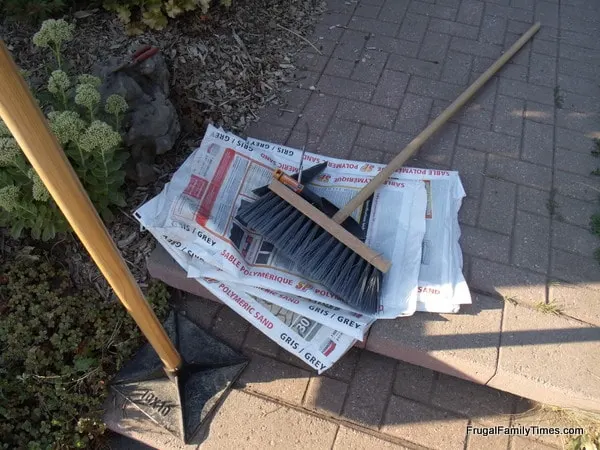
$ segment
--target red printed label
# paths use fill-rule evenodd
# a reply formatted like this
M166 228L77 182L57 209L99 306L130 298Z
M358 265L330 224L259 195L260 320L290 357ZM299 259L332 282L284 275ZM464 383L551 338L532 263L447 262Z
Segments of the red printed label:
M235 156L235 152L232 148L227 148L224 153L222 158L208 187L207 192L196 215L196 222L202 226L205 226L207 222L218 195L219 191L227 173Z
M205 191L209 181L192 174L189 182L183 193L187 195L197 199L201 199Z

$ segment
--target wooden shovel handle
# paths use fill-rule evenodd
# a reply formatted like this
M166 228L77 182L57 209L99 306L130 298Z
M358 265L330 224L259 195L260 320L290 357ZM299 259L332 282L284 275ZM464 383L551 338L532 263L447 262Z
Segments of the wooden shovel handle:
M144 297L136 282L121 256L59 144L47 126L46 120L20 74L3 41L0 39L0 117L6 124L33 167L38 174L77 235L127 310L157 353L168 371L176 371L181 365L181 357L168 337L164 329Z
M541 23L537 22L516 42L485 72L470 86L427 127L404 148L393 160L362 189L341 209L331 218L340 225L357 208L363 204L375 191L382 184L397 170L443 125L493 76L503 65L519 51L540 28Z

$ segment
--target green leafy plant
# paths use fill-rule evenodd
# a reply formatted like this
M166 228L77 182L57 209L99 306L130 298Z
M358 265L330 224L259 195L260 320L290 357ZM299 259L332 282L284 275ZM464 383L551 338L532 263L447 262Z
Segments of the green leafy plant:
M112 95L103 102L98 89L101 83L100 78L87 74L72 78L63 68L62 48L72 39L73 27L63 20L50 19L44 22L39 32L34 37L32 42L39 47L49 49L57 66L56 70L52 71L45 90L39 96L49 121L50 127L61 145L94 204L104 219L108 221L113 219L112 206L125 206L126 202L121 191L125 178L125 172L122 168L129 154L122 148L120 130L127 107L126 100L117 95ZM18 238L24 230L30 230L32 238L46 240L54 238L56 233L68 231L68 225L37 174L33 171L6 126L0 122L0 225L11 227L11 234Z
M600 238L600 212L599 212L592 215L590 221L590 229L591 233ZM594 251L594 257L599 264L600 264L600 247Z
M44 20L62 12L66 9L66 4L65 0L4 0L3 4L3 8L0 8L5 16L13 19L30 22L36 24Z
M592 150L591 151L592 156L596 157L600 157L600 139L596 139L598 138L594 139L595 148Z
M164 29L168 22L168 18L175 18L184 13L200 9L202 14L206 14L209 10L211 6L211 0L105 0L103 4L104 8L110 11L116 12L121 21L125 24L128 34L140 34L147 28L158 30ZM224 7L229 8L232 0L219 0L219 4Z
M81 448L90 446L105 429L101 420L102 406L110 379L142 342L141 334L122 306L114 300L107 300L95 290L80 290L73 284L66 270L51 262L47 254L27 254L0 266L0 449L24 448L33 449ZM164 285L152 283L146 295L160 319L166 317L168 293Z
M561 109L563 106L564 98L560 90L560 85L559 87L558 85L554 87L554 101L556 108Z
M600 450L600 433L589 434L591 433L587 433L573 438L568 442L566 446L567 450Z

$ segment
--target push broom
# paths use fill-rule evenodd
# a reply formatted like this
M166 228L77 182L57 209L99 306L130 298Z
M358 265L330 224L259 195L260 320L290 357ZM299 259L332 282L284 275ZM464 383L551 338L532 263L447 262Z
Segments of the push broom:
M250 228L259 233L295 265L296 269L309 279L323 285L351 307L366 313L376 313L380 306L380 291L384 272L389 270L391 263L347 230L341 224L359 207L441 127L508 61L519 51L540 28L539 22L534 25L427 127L404 148L396 157L342 208L330 217L315 207L308 190L293 179L277 170L268 192L240 211L237 217Z

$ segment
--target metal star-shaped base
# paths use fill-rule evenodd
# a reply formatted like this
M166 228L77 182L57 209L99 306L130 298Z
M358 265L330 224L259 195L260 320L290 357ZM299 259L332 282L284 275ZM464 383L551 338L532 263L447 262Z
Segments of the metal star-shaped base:
M146 344L117 375L111 385L112 389L129 400L148 417L167 430L187 443L233 383L247 364L247 359L179 314L172 312L164 324L166 332L179 351L184 361L183 367L174 377L167 377L162 363L150 345Z

